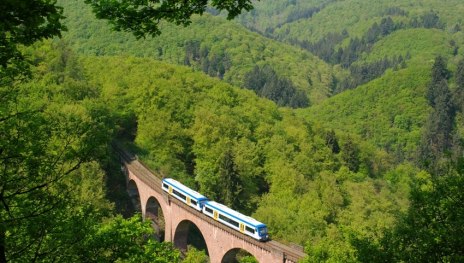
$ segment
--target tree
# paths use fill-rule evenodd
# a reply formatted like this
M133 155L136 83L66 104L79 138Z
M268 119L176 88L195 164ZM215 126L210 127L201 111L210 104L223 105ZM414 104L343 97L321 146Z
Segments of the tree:
M80 103L69 101L63 103L44 100L41 96L54 96L47 92L46 88L36 84L31 84L16 88L15 100L7 102L2 108L0 126L0 164L2 168L0 175L0 242L0 262L21 258L27 261L34 258L47 256L57 250L43 246L49 233L53 233L69 221L64 215L72 201L69 197L71 186L66 183L73 178L82 166L98 157L108 140L109 132L101 118L93 116L91 111ZM59 247L65 243L57 242L55 246ZM73 189L77 190L73 184Z
M463 59L459 61L456 72L456 89L454 95L454 101L457 107L462 111L464 111L464 59Z
M447 80L449 73L446 68L446 64L443 58L439 55L436 59L431 71L432 80L428 87L427 96L429 103L433 108L426 123L419 148L417 164L422 167L434 172L437 173L439 168L438 162L445 153L451 150L454 129L455 107L452 99L452 95L448 87Z
M326 139L326 145L331 149L332 153L338 154L340 151L340 149L336 135L334 130L333 129L326 133L325 141Z
M242 183L239 176L236 165L234 161L234 157L231 149L227 149L224 154L219 168L220 178L222 193L221 197L225 205L229 206L234 209L237 209L239 205L239 197L242 190L241 187Z
M182 262L185 263L206 263L210 262L209 258L204 250L199 250L192 246L188 246L187 252Z
M440 19L438 15L435 11L432 10L428 12L421 16L422 24L423 27L428 28L441 28L442 26L440 22Z
M18 49L19 45L24 45L28 46L39 40L49 38L56 36L60 36L61 31L66 29L60 20L64 18L62 15L62 9L55 5L54 1L34 0L5 0L0 2L0 9L2 13L2 18L0 22L0 68L3 72L10 65L18 65L23 60L23 56Z
M149 221L142 222L140 215L136 215L128 219L124 219L120 216L114 217L94 226L90 230L91 234L87 235L85 239L78 245L74 254L75 258L70 261L81 262L125 262L129 263L144 262L149 262L172 263L180 262L180 253L172 247L172 243L161 243L154 240L154 233Z
M352 138L349 138L343 143L342 148L341 156L346 165L351 171L356 172L358 171L361 163L360 158L359 156L360 152L358 145L354 143Z
M103 176L101 171L94 161L101 157L112 133L108 120L109 116L94 99L88 97L87 88L84 81L80 82L78 72L74 71L74 64L70 58L63 60L65 50L45 43L42 48L49 51L44 57L33 55L33 60L42 63L41 69L33 68L37 74L33 82L15 82L5 86L0 85L0 93L5 94L0 105L0 164L2 168L0 175L0 262L13 261L28 262L55 258L60 256L59 250L66 251L83 237L88 225L100 220L104 210L108 212L109 208L103 200L102 188ZM74 91L81 95L76 96L64 87L66 83L76 83ZM82 93L76 90L82 85Z
M463 219L464 212L462 204L464 201L464 197L462 189L464 186L464 177L461 171L454 170L452 166L444 176L435 176L422 172L417 175L417 179L413 187L411 194L411 205L406 215L394 230L385 236L381 253L387 251L396 258L390 261L414 262L461 262L464 258L464 224Z
M189 0L180 2L175 0L163 1L152 0L140 1L130 0L132 1L116 1L94 0L85 0L85 2L91 5L97 18L109 20L116 30L121 31L121 30L133 32L135 36L139 38L148 35L155 36L160 34L159 24L162 20L179 25L188 25L191 23L190 18L193 14L203 14L207 7L209 0ZM232 19L238 15L244 10L250 11L252 8L251 0L211 0L211 6L219 10L226 10L228 13L227 18Z
M446 63L445 59L441 56L435 57L435 61L432 67L431 77L431 81L428 87L427 94L427 98L429 102L429 103L433 108L435 105L435 100L439 95L440 97L441 92L443 89L443 85L442 81L448 79L449 75L449 71L447 70Z

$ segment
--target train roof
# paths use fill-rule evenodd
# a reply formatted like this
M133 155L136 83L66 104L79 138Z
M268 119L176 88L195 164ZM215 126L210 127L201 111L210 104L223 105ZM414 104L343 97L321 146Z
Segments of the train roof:
M164 178L163 181L164 182L174 187L179 190L184 194L186 194L198 200L205 200L209 199L207 198L201 194L193 190L179 182L171 178Z
M209 201L204 204L210 206L230 216L243 222L247 223L256 227L266 227L265 223L260 222L253 218L242 214L222 204L218 203L214 201Z

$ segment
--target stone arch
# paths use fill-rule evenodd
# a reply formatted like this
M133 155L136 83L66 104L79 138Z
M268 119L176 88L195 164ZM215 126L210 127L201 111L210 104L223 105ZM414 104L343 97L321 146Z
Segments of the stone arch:
M247 251L243 249L239 248L232 248L234 249L230 249L227 253L225 253L221 261L221 263L238 263L238 259L242 257L249 256L253 257L256 261L257 263L258 261L254 255Z
M159 201L153 196L150 196L147 201L146 207L145 210L145 218L151 220L152 226L156 233L159 241L164 241L165 239L166 224L165 217L165 212Z
M187 245L191 245L200 250L205 250L206 254L209 255L209 251L204 237L200 230L196 224L189 220L182 220L177 226L174 233L174 237L173 242L175 247L179 248L182 251L187 251Z
M134 208L135 212L139 212L140 213L142 212L142 208L140 198L139 189L135 181L133 180L129 180L127 187L128 194Z

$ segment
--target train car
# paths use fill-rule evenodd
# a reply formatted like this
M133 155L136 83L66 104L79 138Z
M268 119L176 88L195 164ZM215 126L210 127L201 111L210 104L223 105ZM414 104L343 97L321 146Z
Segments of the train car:
M170 178L166 178L162 180L162 189L170 195L183 202L189 206L201 212L205 202L209 200L206 197L175 180Z
M261 241L265 241L269 239L269 237L266 225L250 217L244 215L226 206L216 202L212 201L207 201L203 207L203 213L208 216L236 230L253 238Z

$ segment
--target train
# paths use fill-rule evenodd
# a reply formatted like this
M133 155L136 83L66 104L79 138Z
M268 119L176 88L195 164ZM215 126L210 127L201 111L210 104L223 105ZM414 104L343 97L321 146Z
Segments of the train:
M171 178L164 178L162 181L162 189L170 195L186 204L188 206L214 219L222 224L260 241L266 241L270 239L266 225L248 216L242 214L220 203L210 200L206 197L175 180Z

